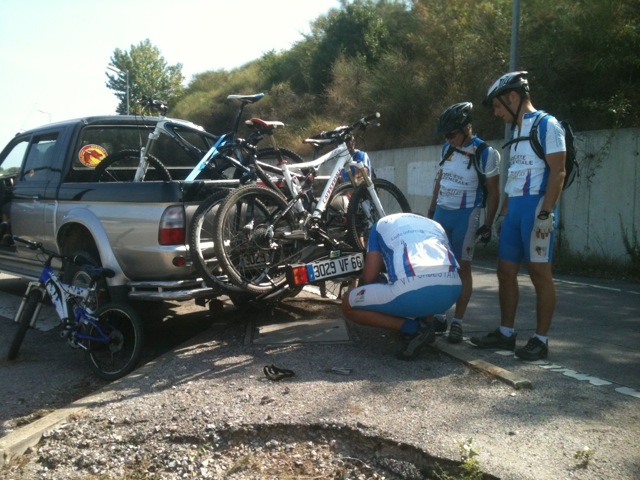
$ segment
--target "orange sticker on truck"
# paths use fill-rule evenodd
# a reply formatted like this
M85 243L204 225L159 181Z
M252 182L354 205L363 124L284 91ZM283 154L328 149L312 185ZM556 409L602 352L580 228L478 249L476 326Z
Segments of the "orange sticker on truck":
M87 167L95 168L108 154L106 150L102 147L94 144L90 144L83 147L82 148L79 153L79 159L82 164Z

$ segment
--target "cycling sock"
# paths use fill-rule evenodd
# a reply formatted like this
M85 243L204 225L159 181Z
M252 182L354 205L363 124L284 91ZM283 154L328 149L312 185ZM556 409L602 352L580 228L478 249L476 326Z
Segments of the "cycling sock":
M402 325L400 331L403 333L409 334L413 334L417 333L419 327L419 323L415 320L406 319Z
M452 323L457 323L461 325L463 324L463 319L460 319L455 317L453 318L452 319Z
M549 343L548 342L548 338L547 336L543 336L536 333L535 335L534 333L534 337L536 337L545 344Z
M508 327L500 326L500 330L501 334L507 337L511 337L515 332L514 328L510 327Z

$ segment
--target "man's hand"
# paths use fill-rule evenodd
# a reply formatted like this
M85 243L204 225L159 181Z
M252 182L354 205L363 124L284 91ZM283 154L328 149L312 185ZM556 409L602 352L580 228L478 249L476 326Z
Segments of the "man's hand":
M492 230L491 226L485 224L480 227L476 232L476 241L486 245L490 242L492 234Z
M504 220L504 215L497 215L495 218L493 226L493 231L498 235L500 235L502 224Z
M550 235L553 231L554 227L554 213L546 211L541 211L536 218L534 226L534 230L537 238L545 238Z

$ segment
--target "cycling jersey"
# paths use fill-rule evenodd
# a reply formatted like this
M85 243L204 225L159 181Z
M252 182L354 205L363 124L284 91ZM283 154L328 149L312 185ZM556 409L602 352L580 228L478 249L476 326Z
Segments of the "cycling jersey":
M519 141L511 145L510 149L508 173L504 192L510 197L544 194L548 183L549 169L545 161L536 155L529 141ZM538 132L543 150L547 154L566 151L564 131L556 118L548 115L538 126ZM523 137L528 136L532 125L538 115L543 114L540 110L524 114L521 127L519 131L514 132L514 137Z
M457 270L458 264L449 246L446 234L438 223L418 215L407 213L400 213L384 217L375 224L370 233L368 244L368 252L379 251L382 255L389 279L389 283L368 284L351 290L349 294L349 303L353 308L377 311L390 315L411 318L433 315L449 308L457 299L461 290L461 283Z
M397 280L424 274L454 271L459 267L454 255L450 249L446 234L439 224L427 218L414 214L400 213L386 216L374 224L369 236L367 251L381 251L391 284Z
M465 208L482 207L482 189L480 185L478 174L473 164L469 164L471 157L455 149L444 162L440 168L442 172L437 200L437 206L451 210ZM486 148L482 153L479 163L483 174L489 178L499 174L499 154L494 148ZM458 150L473 154L482 140L474 135L470 141ZM443 144L442 153L443 158L449 153L450 141Z

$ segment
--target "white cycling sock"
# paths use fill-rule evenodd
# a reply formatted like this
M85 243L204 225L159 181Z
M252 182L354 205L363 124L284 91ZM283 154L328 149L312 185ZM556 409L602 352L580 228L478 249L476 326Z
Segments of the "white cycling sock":
M500 331L502 334L503 335L507 337L511 337L515 332L514 328L500 326Z

